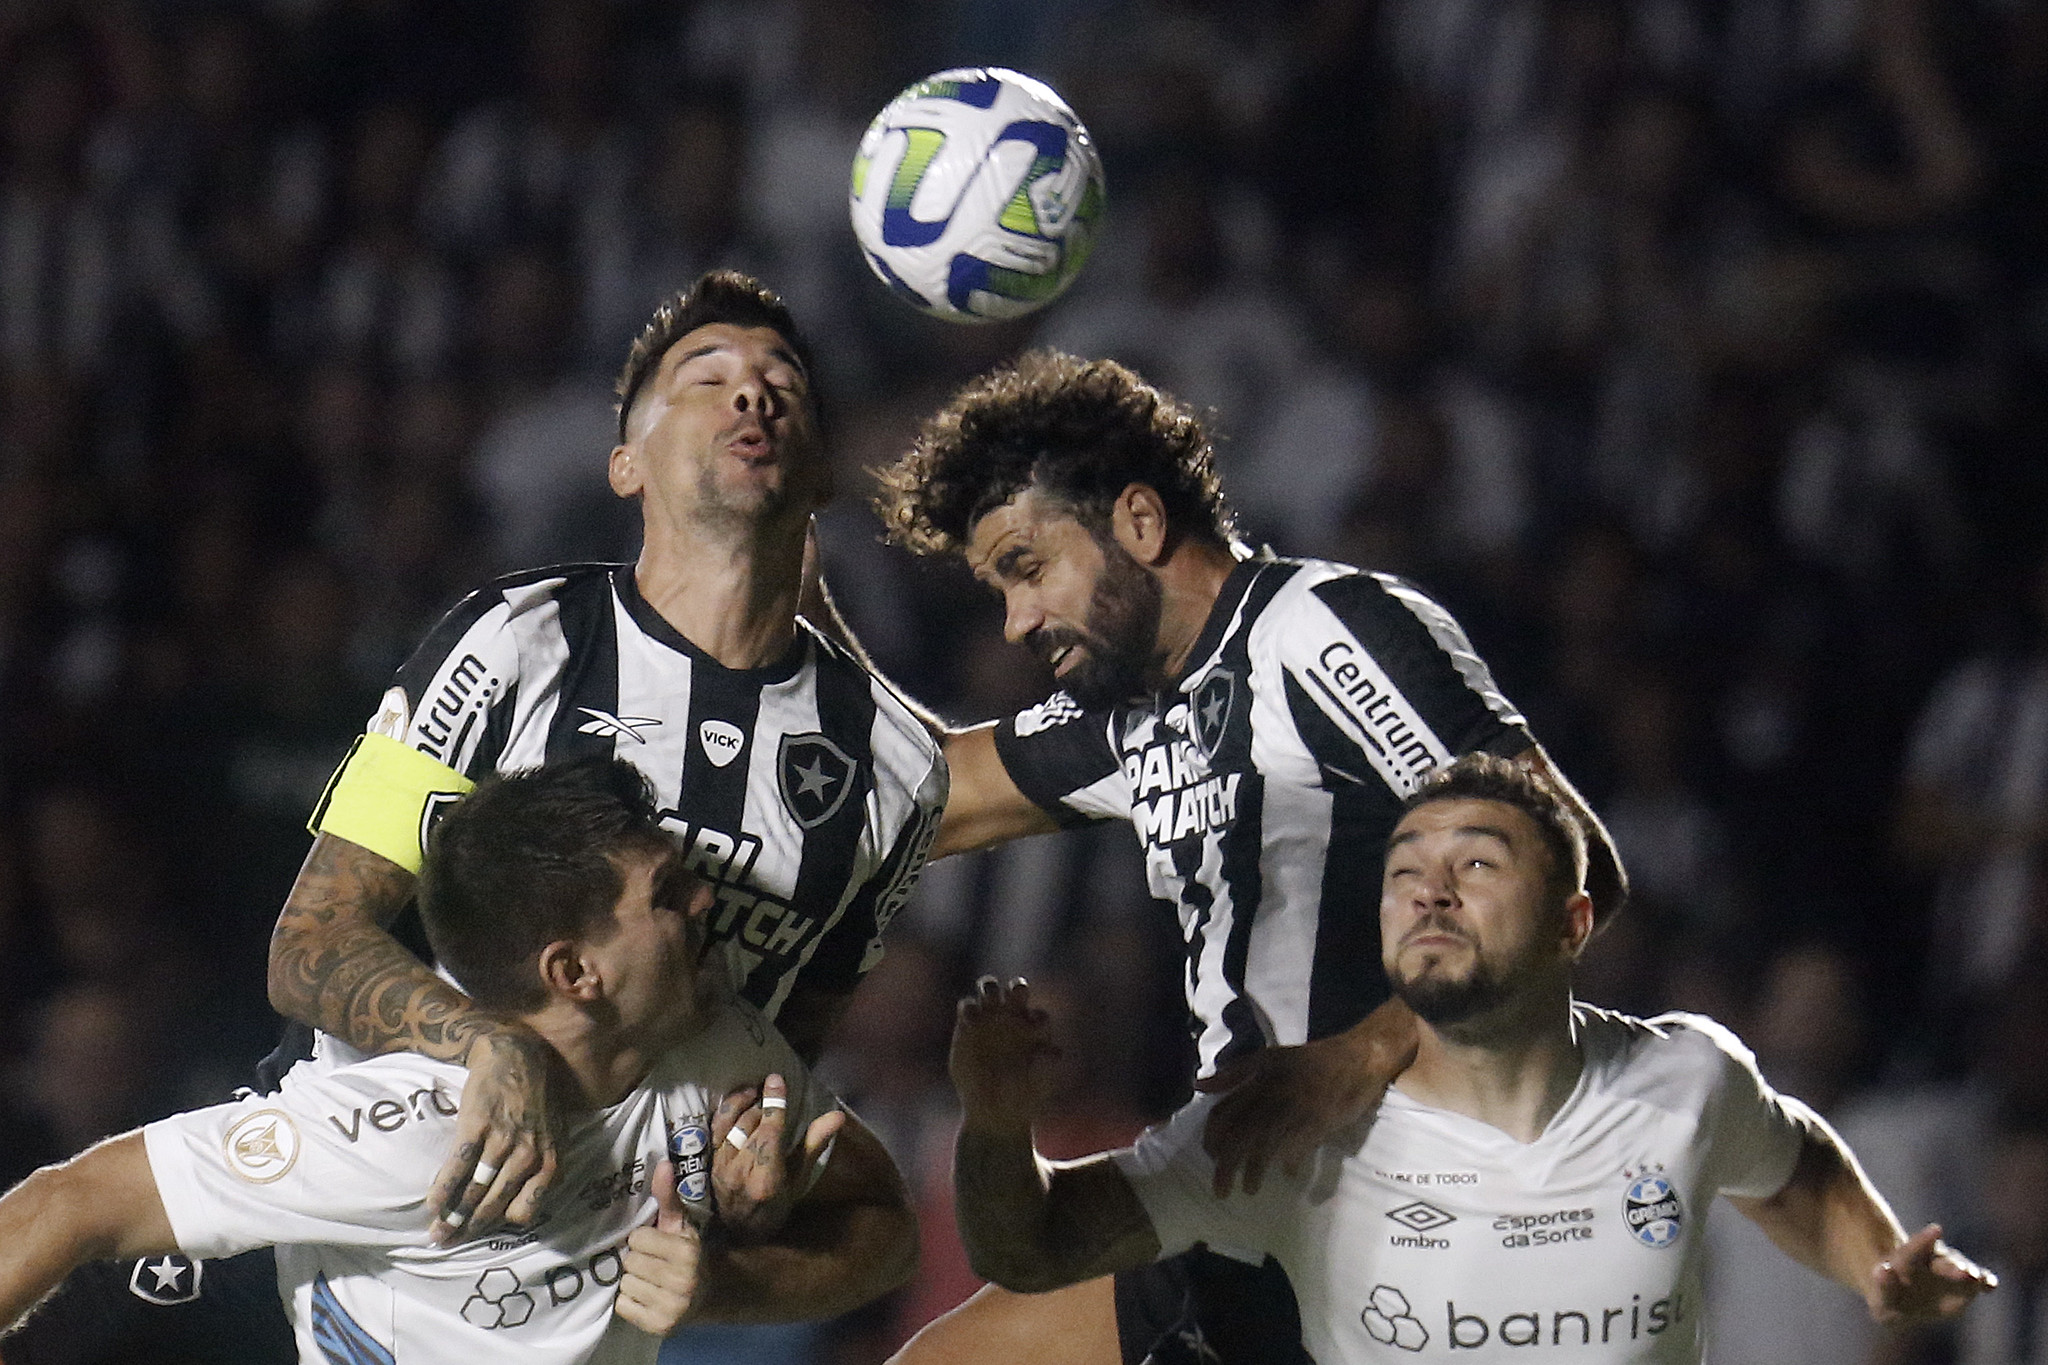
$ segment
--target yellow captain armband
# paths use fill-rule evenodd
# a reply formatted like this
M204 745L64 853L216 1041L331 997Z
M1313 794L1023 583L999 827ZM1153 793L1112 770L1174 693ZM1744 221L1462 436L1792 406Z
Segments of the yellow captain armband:
M472 781L450 767L388 736L372 732L358 738L346 759L333 775L307 825L311 833L333 835L377 854L415 874L421 870L426 835L437 815L474 786Z

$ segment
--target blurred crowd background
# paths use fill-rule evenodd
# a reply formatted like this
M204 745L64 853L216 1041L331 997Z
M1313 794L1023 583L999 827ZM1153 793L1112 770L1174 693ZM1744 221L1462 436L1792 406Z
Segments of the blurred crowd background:
M1786 1269L1722 1214L1712 1311L1724 1361L2048 1361L2048 932L2048 7L2035 0L764 0L7 1L0 6L0 924L11 988L0 999L0 1167L7 1178L143 1118L226 1094L273 1039L262 970L268 930L305 846L304 815L410 645L466 590L515 566L633 555L635 515L604 488L613 374L652 303L710 265L747 267L784 292L818 348L841 492L823 527L830 581L871 651L910 691L963 720L1036 701L1045 682L965 575L881 547L867 478L956 383L1032 343L1116 357L1213 413L1228 487L1256 542L1409 575L1451 606L1553 754L1607 818L1635 881L1635 908L1594 946L1581 994L1618 1008L1703 1008L1745 1033L1773 1079L1836 1117L1912 1226L1935 1216L2008 1278L1960 1334L1877 1339L1850 1298ZM1071 1036L1049 1147L1078 1153L1120 1140L1179 1100L1187 1071L1172 923L1148 901L1126 831L1050 837L932 867L828 1064L922 1191L926 1265L912 1290L846 1323L776 1337L782 1357L868 1361L972 1287L947 1221L945 1047L953 995L979 970L1032 974ZM1071 295L1021 325L954 328L913 315L866 275L845 221L845 173L865 120L906 82L945 65L1010 64L1054 82L1095 132L1110 174L1107 234Z

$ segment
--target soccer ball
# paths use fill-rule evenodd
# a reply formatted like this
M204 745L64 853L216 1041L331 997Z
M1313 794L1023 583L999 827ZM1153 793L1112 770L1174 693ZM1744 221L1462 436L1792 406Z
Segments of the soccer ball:
M959 323L1019 318L1050 301L1069 285L1087 260L1105 208L1104 178L1096 146L1073 112L1045 83L1000 67L945 70L911 85L879 112L863 136L853 165L849 201L854 231L870 268L895 294L927 313Z

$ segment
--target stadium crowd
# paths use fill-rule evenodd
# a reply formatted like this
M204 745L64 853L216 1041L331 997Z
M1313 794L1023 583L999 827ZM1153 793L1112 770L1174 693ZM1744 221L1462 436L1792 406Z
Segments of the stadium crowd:
M829 579L866 645L907 690L963 720L1033 702L1048 685L971 581L881 546L867 482L954 385L1029 344L1114 356L1216 414L1225 479L1255 541L1412 576L1451 606L1545 743L1607 820L1635 882L1635 907L1594 945L1584 994L1605 1006L1705 1009L1752 1039L1771 1080L1836 1116L1910 1226L1939 1217L2012 1281L1955 1341L1875 1342L1844 1299L1840 1330L1813 1327L1827 1292L1747 1254L1733 1226L1718 1290L1730 1360L2031 1359L2048 1260L2048 291L2048 7L2031 0L1158 0L916 3L902 0L243 0L17 0L0 8L0 807L0 940L16 968L0 1007L0 1173L9 1181L108 1132L230 1090L271 1042L264 950L322 785L409 647L459 594L499 569L633 554L631 514L604 487L614 371L651 304L711 264L740 265L783 290L816 346L841 493L823 528ZM1094 1151L1169 1109L1188 1069L1178 1017L1177 930L1148 904L1129 837L1114 829L1038 840L933 866L828 1064L928 1197L925 1269L912 1292L811 1342L847 1361L873 1359L972 1285L945 1215L950 1001L977 971L1025 972L1077 1019L1062 1110L1089 1120L1041 1146ZM845 173L864 121L906 82L941 66L1010 64L1051 80L1091 126L1109 167L1108 230L1073 292L1031 321L965 329L918 318L869 278L845 224Z

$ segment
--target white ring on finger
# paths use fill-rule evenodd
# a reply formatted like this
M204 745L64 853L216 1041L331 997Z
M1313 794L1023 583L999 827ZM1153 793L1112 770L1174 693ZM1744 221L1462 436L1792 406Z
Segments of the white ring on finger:
M749 1134L736 1125L727 1131L725 1142L737 1151L745 1152L748 1144Z
M443 1215L443 1220L450 1228L459 1229L468 1221L469 1215L460 1209L452 1209Z
M486 1186L490 1185L500 1171L501 1167L490 1162L478 1161L471 1178L473 1183Z
M786 1110L788 1106L788 1098L781 1096L764 1096L759 1102L760 1107L764 1111L777 1111Z

